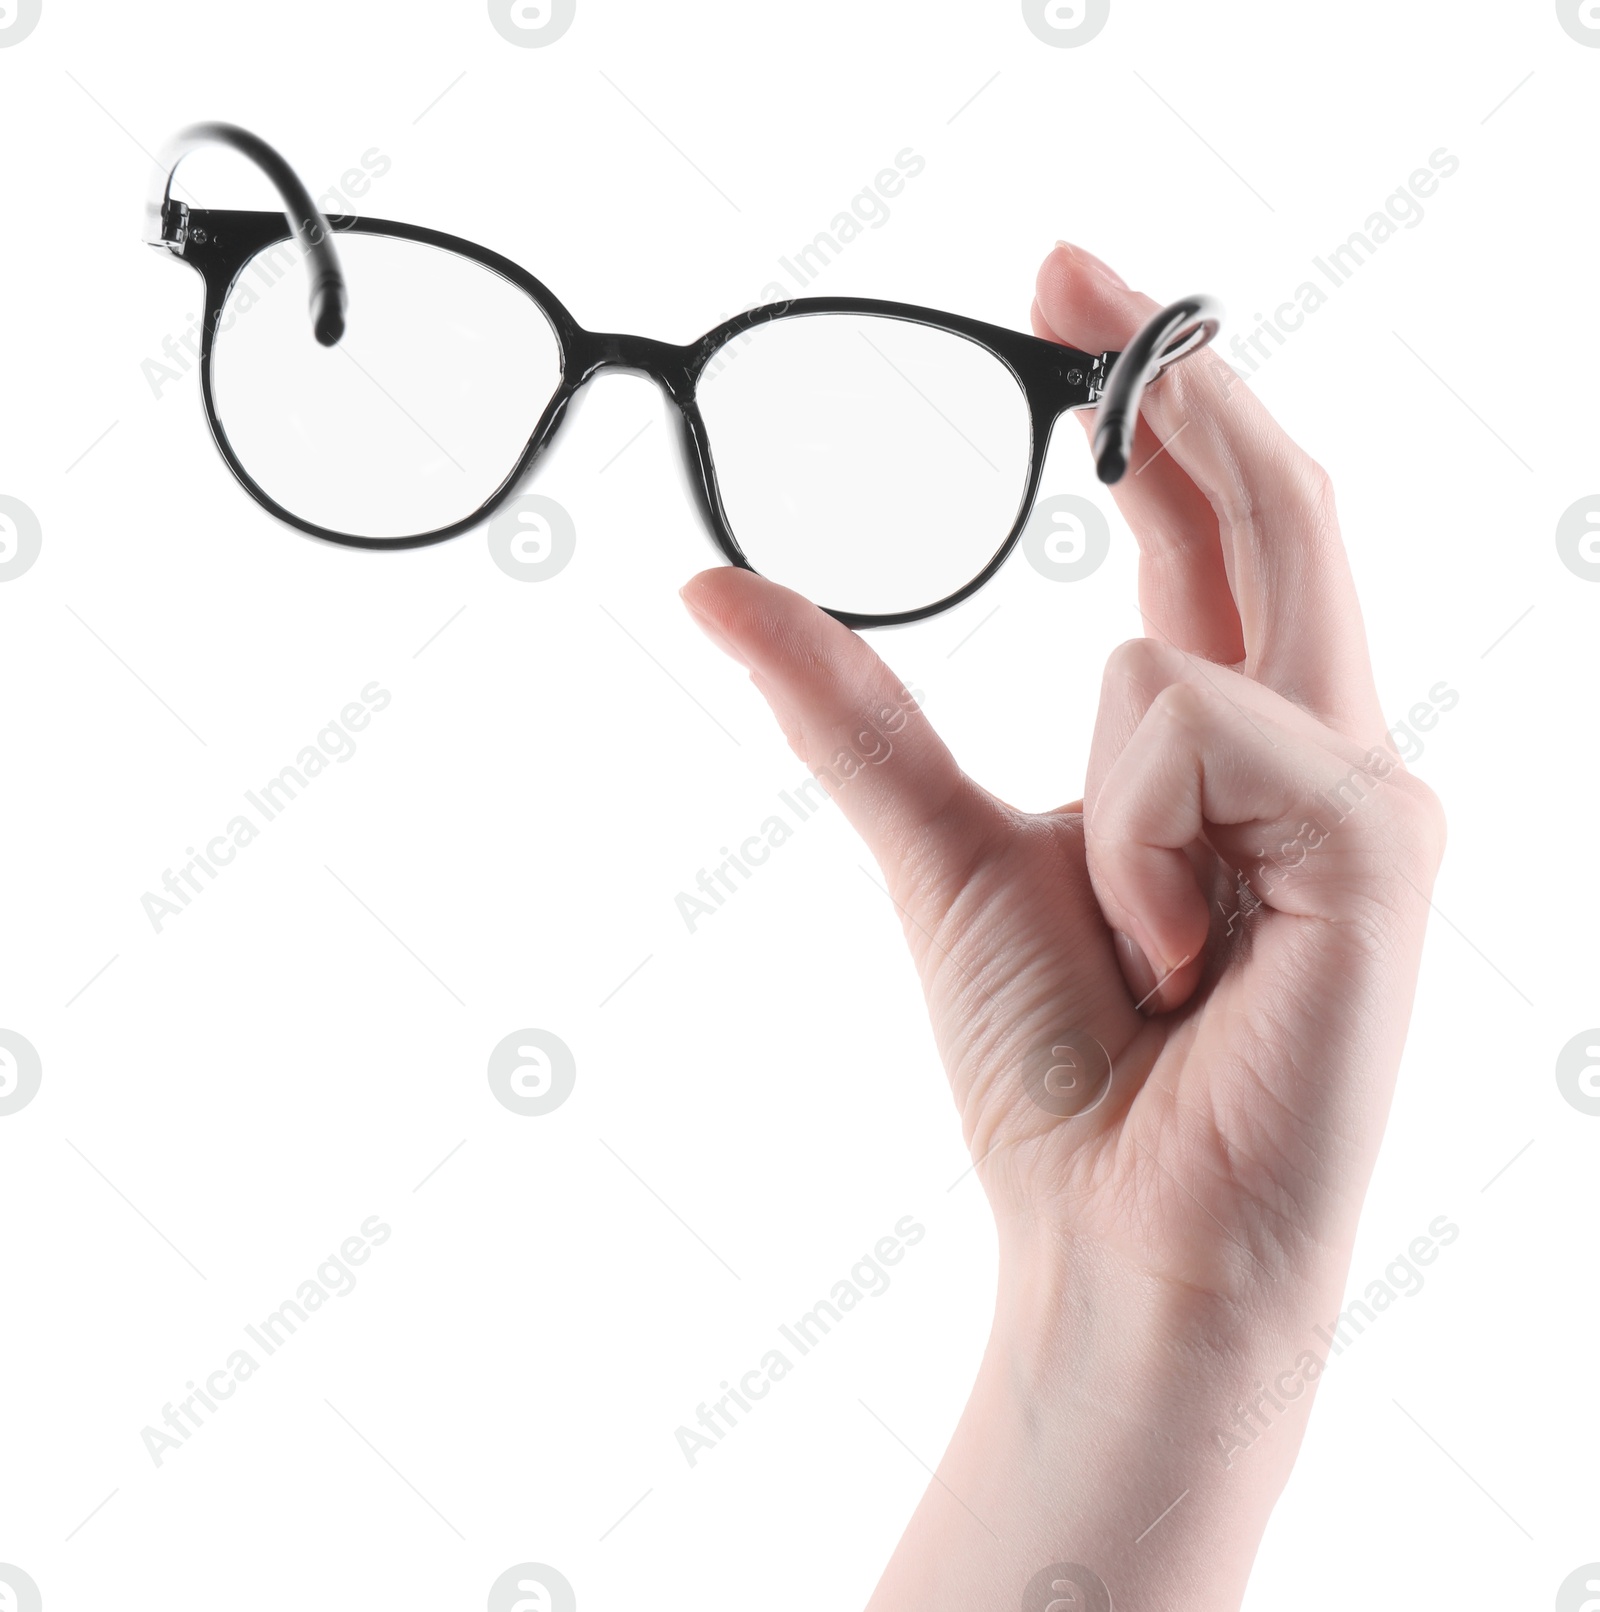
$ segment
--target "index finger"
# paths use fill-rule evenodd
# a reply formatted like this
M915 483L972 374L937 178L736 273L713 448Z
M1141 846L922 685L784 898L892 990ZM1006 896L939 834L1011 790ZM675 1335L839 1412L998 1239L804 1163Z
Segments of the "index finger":
M1237 608L1245 651L1243 670L1337 729L1368 738L1382 731L1362 621L1326 473L1282 429L1236 373L1215 352L1205 349L1172 366L1146 391L1141 412L1169 456L1216 514L1227 581ZM1117 349L1161 306L1129 288L1093 256L1063 244L1046 259L1037 281L1037 306L1057 339L1092 349Z

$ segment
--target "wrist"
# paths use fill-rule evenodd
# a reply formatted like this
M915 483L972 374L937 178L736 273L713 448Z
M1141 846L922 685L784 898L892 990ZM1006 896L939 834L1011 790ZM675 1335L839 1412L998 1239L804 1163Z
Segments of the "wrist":
M1237 1612L1262 1533L1298 1451L1325 1351L1314 1328L1329 1296L1316 1290L1328 1268L1306 1281L1280 1270L1259 1302L1229 1298L1153 1276L1096 1244L1033 1222L1026 1235L1003 1235L995 1318L977 1380L943 1460L869 1606L872 1612L1041 1612L1055 1602L1097 1612L1093 1579L1058 1574L1053 1594L1047 1568L1076 1563L1101 1582L1119 1612Z
M1310 1298L1277 1293L1257 1310L1136 1272L1097 1245L1003 1255L995 1322L973 1397L990 1438L1000 1427L1020 1474L1050 1475L1039 1520L1058 1560L1079 1562L1100 1574L1118 1607L1209 1612L1238 1607L1261 1536L1298 1453L1326 1351L1316 1346Z

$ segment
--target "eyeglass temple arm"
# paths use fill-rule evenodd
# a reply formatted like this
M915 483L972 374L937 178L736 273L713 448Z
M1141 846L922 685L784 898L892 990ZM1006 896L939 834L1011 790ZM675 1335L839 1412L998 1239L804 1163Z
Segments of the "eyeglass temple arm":
M186 127L168 143L161 157L167 174L151 191L147 212L146 240L154 245L172 245L168 227L172 185L178 164L195 149L211 143L227 146L253 161L274 184L283 200L291 230L306 255L311 274L310 310L315 336L323 346L334 346L344 334L347 297L345 280L333 245L331 227L300 179L282 156L262 139L239 126L210 121Z
M1093 449L1099 479L1108 486L1120 480L1128 467L1141 400L1148 385L1169 365L1208 344L1217 333L1223 314L1222 306L1212 297L1197 295L1175 302L1151 317L1121 353L1104 355L1110 366L1110 378L1099 404Z

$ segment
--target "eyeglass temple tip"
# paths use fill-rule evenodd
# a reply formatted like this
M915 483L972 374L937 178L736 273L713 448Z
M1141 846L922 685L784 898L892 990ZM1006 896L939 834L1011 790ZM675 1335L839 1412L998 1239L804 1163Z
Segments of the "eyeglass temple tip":
M1106 485L1115 485L1126 472L1128 461L1118 441L1112 440L1101 445L1097 440L1096 467L1099 480Z
M1151 317L1115 361L1101 405L1093 443L1097 474L1102 484L1115 485L1127 472L1143 392L1167 367L1209 344L1219 329L1223 313L1220 303L1208 296L1196 295L1173 303Z
M343 280L322 279L313 287L310 303L313 326L317 341L324 347L333 347L341 340L346 328L347 297Z

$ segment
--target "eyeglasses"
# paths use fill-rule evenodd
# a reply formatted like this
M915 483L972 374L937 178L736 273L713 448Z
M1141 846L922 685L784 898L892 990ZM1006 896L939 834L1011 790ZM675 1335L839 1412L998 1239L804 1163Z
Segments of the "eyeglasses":
M187 128L171 144L148 210L147 241L190 264L204 279L200 374L206 419L219 452L247 492L281 521L328 542L373 549L417 547L455 537L489 518L524 482L583 386L605 368L643 373L659 383L675 411L693 493L723 557L800 591L851 627L923 620L967 598L994 576L1028 523L1054 424L1067 411L1098 409L1093 453L1101 481L1114 484L1126 471L1142 392L1165 367L1210 342L1221 310L1202 295L1176 302L1148 321L1125 351L1094 354L964 317L901 303L848 297L808 297L751 308L685 345L583 328L544 285L508 258L464 239L404 223L322 212L282 156L249 131L217 122ZM208 142L229 146L258 164L283 197L284 212L199 209L172 198L174 170L187 154ZM279 286L309 268L312 318Z

